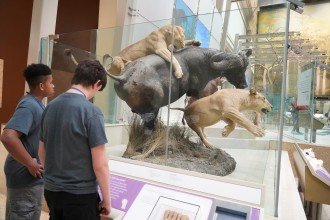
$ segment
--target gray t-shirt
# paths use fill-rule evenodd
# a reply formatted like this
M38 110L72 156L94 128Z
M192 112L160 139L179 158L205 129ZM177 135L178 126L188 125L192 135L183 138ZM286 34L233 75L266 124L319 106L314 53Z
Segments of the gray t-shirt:
M22 135L20 138L25 148L32 158L38 158L38 151L40 131L40 127L41 117L44 110L44 106L41 102L31 95L25 95L19 102L13 115L7 124L6 123L5 129L12 129L22 133ZM38 178L33 177L25 166L18 162L9 154L8 155L5 162L4 171L6 175L6 183L8 188L17 188L33 186L43 184L43 180Z
M44 177L45 183L45 189L52 191L63 191L75 194L85 194L97 192L97 180L93 169L92 162L91 148L107 143L104 127L104 121L102 112L82 95L71 93L64 93L49 103L44 112L41 124L41 139L44 143L46 152Z

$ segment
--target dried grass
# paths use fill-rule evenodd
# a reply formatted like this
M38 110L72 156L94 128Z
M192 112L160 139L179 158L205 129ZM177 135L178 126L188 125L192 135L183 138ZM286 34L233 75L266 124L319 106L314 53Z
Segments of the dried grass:
M187 127L182 126L177 123L171 126L167 127L162 121L158 120L155 121L155 126L154 130L148 130L143 126L143 122L138 115L134 115L131 119L130 125L131 125L128 132L129 136L129 141L126 152L124 153L124 157L129 157L147 152L150 149L154 148L155 150L152 154L159 156L165 154L166 142L166 135L167 129L169 129L168 148L171 154L172 153L187 154L193 157L194 153L191 151L196 148L197 143L192 141L193 139L193 134L191 130Z

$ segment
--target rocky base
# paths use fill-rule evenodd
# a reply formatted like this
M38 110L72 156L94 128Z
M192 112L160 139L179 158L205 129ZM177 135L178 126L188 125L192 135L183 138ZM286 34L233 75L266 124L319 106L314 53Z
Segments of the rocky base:
M166 161L166 165L168 166L209 174L220 176L225 176L231 173L235 170L236 165L236 161L227 153L223 150L219 149L209 149L202 146L196 146L192 151L192 155L187 155L181 151L172 147L169 149L169 153ZM148 162L158 164L165 164L165 151L157 156L156 155L151 155L144 159L136 159L141 160Z
M153 131L146 131L143 127L141 122L138 118L134 118L129 133L129 143L123 157L162 165L166 164L168 166L209 174L220 176L225 176L233 172L236 166L236 161L227 153L223 150L215 148L209 149L200 143L196 143L192 131L188 127L176 125L170 127L168 132L168 144L166 141L166 129L168 128L158 121L155 128ZM166 157L166 148L165 150L166 143L168 146L167 160Z

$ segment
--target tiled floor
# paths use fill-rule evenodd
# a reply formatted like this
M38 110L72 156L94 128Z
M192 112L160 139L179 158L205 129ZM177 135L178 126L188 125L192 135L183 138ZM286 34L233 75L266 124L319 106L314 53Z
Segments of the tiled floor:
M316 141L314 144L322 146L330 147L330 126L324 126L323 129L317 130L316 131ZM303 134L292 134L291 131L292 130L291 127L285 127L284 132L283 130L284 138L296 140L298 141L309 142L310 136L309 136L310 134L309 133L305 136L303 127L299 131Z

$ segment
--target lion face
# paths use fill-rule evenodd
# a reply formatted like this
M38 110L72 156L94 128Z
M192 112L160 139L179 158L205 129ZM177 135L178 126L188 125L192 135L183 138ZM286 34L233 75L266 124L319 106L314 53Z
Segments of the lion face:
M273 107L265 97L264 95L255 91L255 89L251 88L253 89L250 89L250 100L251 105L255 111L265 114L269 112L270 112Z
M173 37L174 38L173 43L175 48L178 49L183 48L185 45L184 41L185 37L183 28L179 26L174 26Z
M184 35L184 31L182 27L181 26L177 26L175 25L173 29L173 34L172 31L172 25L166 25L159 30L161 31L165 31L165 38L167 46L171 44L172 44L172 38L173 40L173 46L177 49L183 48L185 45L184 40L185 36Z

